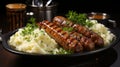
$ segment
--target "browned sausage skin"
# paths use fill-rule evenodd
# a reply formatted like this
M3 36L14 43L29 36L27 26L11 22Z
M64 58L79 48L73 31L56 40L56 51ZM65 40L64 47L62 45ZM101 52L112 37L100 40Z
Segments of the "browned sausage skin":
M58 25L61 26L69 26L74 28L77 32L82 34L87 37L92 39L92 40L95 44L95 45L99 46L103 46L104 44L103 38L96 33L83 26L78 24L74 24L73 22L62 16L57 16L53 18L53 22Z
M71 37L70 37L68 33L64 31L62 31L62 29L56 26L54 23L46 21L42 21L41 23L40 21L40 27L44 29L45 29L45 30L50 36L56 40L56 42L58 42L60 46L61 46L67 50L71 50L71 51L75 52L79 52L83 51L83 49L82 45L79 45L79 50L77 51L76 50L75 48L78 43L79 43L75 38Z
M41 24L39 24L41 28L45 29L45 30L50 36L56 40L56 42L58 42L60 46L61 46L67 50L70 50L74 52L82 52L84 50L91 50L95 49L95 46L93 42L88 38L84 36L79 36L79 33L75 32L68 33L68 32L61 30L63 29L55 24L56 23L46 21L46 20L43 21L39 23Z

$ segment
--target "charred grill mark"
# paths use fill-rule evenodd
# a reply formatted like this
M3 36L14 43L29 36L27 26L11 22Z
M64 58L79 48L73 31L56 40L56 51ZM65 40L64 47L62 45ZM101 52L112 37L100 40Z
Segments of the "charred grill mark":
M48 23L48 21L44 21L41 23L41 27L44 28L47 33L53 38L63 47L68 50L71 50L76 52L80 52L84 50L93 50L95 47L94 43L89 39L87 37L83 36L82 36L78 33L77 32L73 32L69 33L62 30L60 27L56 26L57 25L51 22Z
M67 26L65 25L72 27L79 33L80 33L85 36L89 38L94 42L96 46L103 46L104 44L103 38L96 33L92 31L85 27L78 24L72 24L74 23L70 21L64 17L60 16L57 16L53 18L53 22L59 26Z
M41 28L45 29L46 32L59 43L59 45L66 49L67 50L71 50L75 52L79 52L83 51L83 48L79 41L74 38L69 35L71 34L67 34L69 33L64 31L59 27L57 27L54 23L46 21L44 21L40 23Z
M71 36L78 40L85 49L83 50L91 50L95 49L95 45L93 41L90 39L84 36L82 36L78 33L77 32L73 32L69 35ZM86 47L86 45L87 45L87 46Z

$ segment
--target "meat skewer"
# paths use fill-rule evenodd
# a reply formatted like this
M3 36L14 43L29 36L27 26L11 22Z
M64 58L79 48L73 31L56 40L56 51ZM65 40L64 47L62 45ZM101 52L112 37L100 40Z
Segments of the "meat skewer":
M92 39L92 40L95 44L95 45L99 46L103 46L104 44L103 38L96 33L83 26L79 24L74 24L73 22L62 16L57 16L53 18L53 22L59 26L67 26L72 27L79 33L87 37Z
M63 47L64 49L73 51L74 52L80 52L84 50L93 50L95 47L93 42L89 39L85 37L84 36L80 37L77 35L76 36L77 32L76 33L74 32L70 34L67 32L62 30L62 28L57 26L55 23L49 22L45 20L41 22L39 23L41 24L39 24L41 28L45 29L45 30L48 34L49 35L59 43L59 45ZM76 37L78 37L80 38L76 39ZM75 37L73 37L74 35ZM79 41L80 40L82 41Z

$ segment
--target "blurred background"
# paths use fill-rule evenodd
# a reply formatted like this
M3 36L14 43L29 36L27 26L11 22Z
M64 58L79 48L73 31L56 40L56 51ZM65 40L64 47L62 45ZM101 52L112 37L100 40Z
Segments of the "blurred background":
M53 0L53 1L58 3L58 9L57 7L58 11L57 13L60 14L64 14L68 12L68 10L71 10L76 11L80 13L84 13L97 12L104 12L110 14L110 15L113 19L117 21L119 27L120 18L120 14L119 11L120 13L119 6L120 6L118 0ZM5 5L9 3L24 3L28 5L30 4L31 0L1 0L0 5L1 3L0 8L0 21L4 21L3 17L4 18L6 14L6 12ZM0 26L2 23L4 22L0 22ZM42 1L46 1L48 0L44 0Z

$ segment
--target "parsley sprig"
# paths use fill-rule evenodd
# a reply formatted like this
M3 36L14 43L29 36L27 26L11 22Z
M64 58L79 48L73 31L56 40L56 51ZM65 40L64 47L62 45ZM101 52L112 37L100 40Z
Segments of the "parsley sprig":
M57 54L71 54L74 53L70 50L66 50L62 48L59 48L59 52L58 50Z
M27 22L26 26L22 32L22 35L24 35L33 34L31 33L35 30L34 29L38 28L38 26L35 21L35 18L31 17L29 21L28 19L28 24Z
M71 32L75 29L72 27L63 27L62 30L64 31Z
M66 15L67 18L75 23L80 24L84 26L90 27L94 24L89 22L91 21L86 21L87 19L87 14L83 13L78 13L74 11L69 11Z

